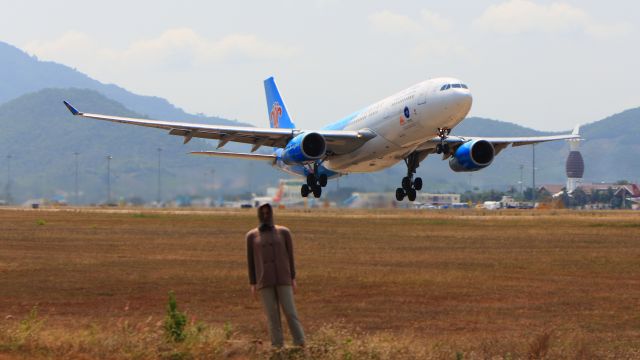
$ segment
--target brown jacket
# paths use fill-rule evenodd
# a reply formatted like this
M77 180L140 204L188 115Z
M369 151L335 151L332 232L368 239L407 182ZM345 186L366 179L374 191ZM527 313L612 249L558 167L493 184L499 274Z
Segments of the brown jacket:
M284 285L292 285L292 279L295 279L295 270L292 241L290 232L288 228L276 225L274 226L262 226L249 231L246 236L248 265L250 284L255 285L257 289L273 286Z

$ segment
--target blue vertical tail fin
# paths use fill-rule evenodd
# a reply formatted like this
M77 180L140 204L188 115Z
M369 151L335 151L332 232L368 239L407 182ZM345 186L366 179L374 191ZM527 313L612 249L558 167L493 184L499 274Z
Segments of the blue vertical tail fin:
M273 77L270 77L264 81L265 92L267 103L267 109L271 128L281 128L291 129L296 128L289 115L289 114L276 85Z

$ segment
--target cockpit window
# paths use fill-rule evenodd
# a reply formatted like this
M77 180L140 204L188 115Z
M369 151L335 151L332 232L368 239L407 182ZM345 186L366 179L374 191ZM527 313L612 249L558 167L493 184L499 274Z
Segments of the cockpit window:
M440 91L449 90L447 89L454 88L459 88L468 89L468 86L465 84L444 84L440 89Z

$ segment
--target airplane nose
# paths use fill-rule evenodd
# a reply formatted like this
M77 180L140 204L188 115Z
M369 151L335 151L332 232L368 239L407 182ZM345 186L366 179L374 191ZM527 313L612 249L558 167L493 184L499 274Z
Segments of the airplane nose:
M463 108L469 110L473 101L471 93L468 89L456 89L455 94L455 101L458 106L458 107Z

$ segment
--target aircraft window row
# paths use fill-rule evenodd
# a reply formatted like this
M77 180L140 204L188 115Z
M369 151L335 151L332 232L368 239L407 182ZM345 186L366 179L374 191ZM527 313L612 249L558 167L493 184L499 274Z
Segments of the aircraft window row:
M392 103L392 107L393 106L406 101L414 98L415 96L415 94L411 95L396 101Z
M441 91L447 90L451 88L461 88L468 89L467 85L463 84L446 84L442 86L440 90Z
M354 119L350 124L354 124L358 123L362 121L370 116L372 116L378 113L378 109L376 108L377 109L368 112Z

